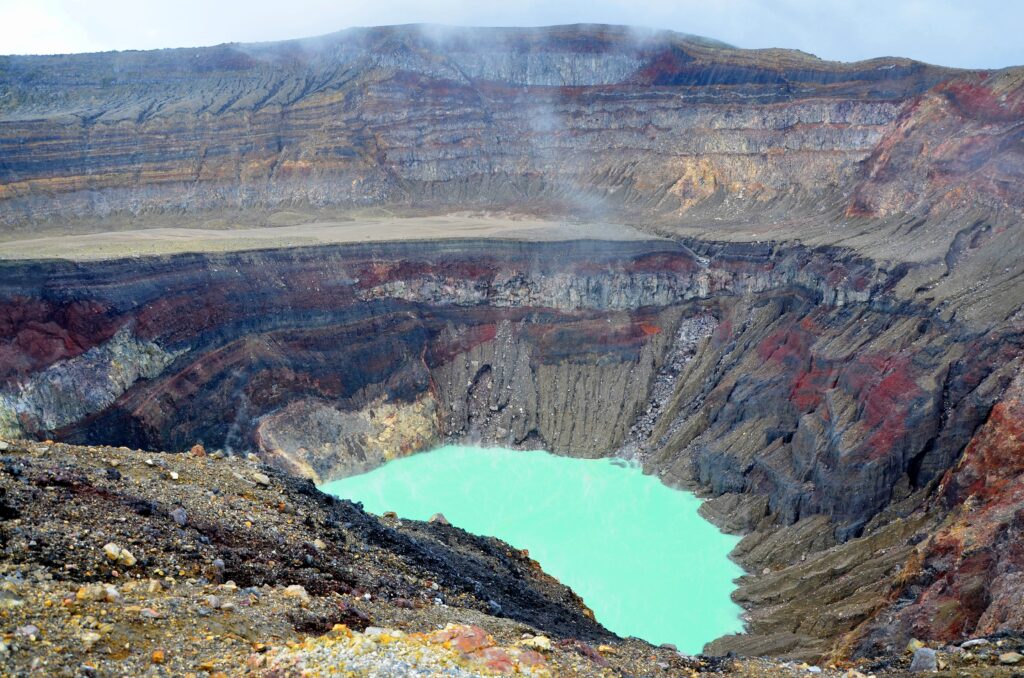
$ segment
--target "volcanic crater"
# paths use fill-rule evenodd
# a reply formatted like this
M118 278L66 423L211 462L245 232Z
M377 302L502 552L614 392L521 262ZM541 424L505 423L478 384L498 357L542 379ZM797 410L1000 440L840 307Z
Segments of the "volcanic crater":
M898 654L912 638L939 644L1024 629L1020 547L1024 312L1024 69L965 72L890 57L845 65L786 50L743 50L692 36L597 25L530 29L455 29L415 26L352 30L308 40L148 52L0 58L0 438L184 452L196 446L256 457L274 469L322 484L449 441L633 459L665 483L707 497L702 513L724 530L745 535L732 556L747 570L734 597L746 610L746 632L713 640L705 652L817 659Z

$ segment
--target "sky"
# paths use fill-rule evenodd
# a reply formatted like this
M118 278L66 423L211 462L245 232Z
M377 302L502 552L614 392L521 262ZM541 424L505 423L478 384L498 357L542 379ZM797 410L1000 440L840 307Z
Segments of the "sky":
M937 64L969 68L993 68L1024 64L1024 0L499 0L93 0L0 0L0 54L56 53L194 46L310 37L349 27L411 23L501 26L535 26L574 23L613 23L672 30L714 38L745 48L780 47L799 49L827 59L849 61L880 56L903 56Z

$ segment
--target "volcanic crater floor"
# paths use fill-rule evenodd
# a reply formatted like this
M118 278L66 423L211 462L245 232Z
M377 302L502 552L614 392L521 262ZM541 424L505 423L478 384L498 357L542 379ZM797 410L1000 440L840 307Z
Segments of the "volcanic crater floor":
M583 239L615 241L648 240L657 238L624 224L547 218L517 214L457 212L443 215L340 215L335 218L305 216L296 223L276 223L271 215L264 221L253 222L245 215L191 222L153 220L154 226L142 229L101 230L80 232L72 225L25 234L0 234L0 260L66 259L76 261L104 260L125 257L160 256L198 252L213 253L367 242L406 242L471 239L554 242Z

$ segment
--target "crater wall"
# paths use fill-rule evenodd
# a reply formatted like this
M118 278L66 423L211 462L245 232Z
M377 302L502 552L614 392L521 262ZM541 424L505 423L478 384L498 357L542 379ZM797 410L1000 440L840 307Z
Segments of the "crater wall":
M670 484L704 493L707 517L746 536L733 556L749 570L736 596L748 609L748 633L717 640L709 650L802 657L902 649L910 635L944 642L1017 624L1015 456L1024 455L1012 415L1020 409L1019 363L1024 332L1024 70L961 71L890 58L840 65L788 50L742 50L691 36L598 25L535 29L376 28L352 30L311 40L152 52L0 58L0 238L20 243L21 260L0 260L0 433L181 451L194 445L254 452L281 469L322 480L359 471L450 438L550 449L566 455L628 455ZM190 232L330 222L339 227L368 214L436 215L455 211L486 221L488 212L541 215L574 221L577 240L433 239L214 253L196 245L177 255L139 256L138 248L94 261L47 260L23 254L43 237L174 228L170 236L188 242ZM626 223L648 234L644 239L601 241L594 221Z

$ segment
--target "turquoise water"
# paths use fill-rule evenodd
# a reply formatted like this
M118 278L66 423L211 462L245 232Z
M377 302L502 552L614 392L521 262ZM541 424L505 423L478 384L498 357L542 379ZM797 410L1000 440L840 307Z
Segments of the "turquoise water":
M637 636L655 644L672 643L685 653L698 653L705 643L723 634L741 631L740 608L730 600L734 580L743 571L726 557L739 538L724 534L697 514L700 501L689 493L673 490L635 468L623 466L621 461L571 459L542 452L448 446L390 462L372 472L324 484L320 489L335 496L361 501L369 512L393 511L404 518L424 520L440 511L453 524L476 534L494 535L519 548L526 548L542 567L581 596L603 625L622 636Z

